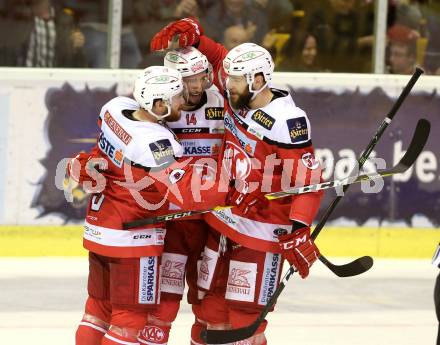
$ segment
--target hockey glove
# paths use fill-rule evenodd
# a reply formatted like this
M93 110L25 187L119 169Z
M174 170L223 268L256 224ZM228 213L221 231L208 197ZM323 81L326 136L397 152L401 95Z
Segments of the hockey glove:
M279 236L279 245L287 261L296 268L303 279L307 277L309 273L309 269L318 258L320 253L316 245L312 241L310 237L310 227L305 226L298 229L289 234Z
M203 29L199 22L193 17L189 17L172 22L160 31L153 37L151 41L150 46L151 51L156 51L161 50L168 49L170 41L177 35L179 36L179 42L178 40L179 47L183 47L196 45L199 43L200 37L203 33Z
M98 182L97 174L99 171L106 170L108 162L103 158L95 155L93 151L89 153L82 152L78 154L68 162L66 170L66 177L69 178L71 187L76 188L75 184L78 185L83 186L84 182L94 183ZM85 191L89 193L88 188L85 188Z
M237 208L241 211L243 215L249 215L253 213L260 213L264 212L267 208L268 204L268 200L264 196L258 189L253 192L249 192L249 185L247 182L238 180L231 181L229 192L226 199L226 204Z

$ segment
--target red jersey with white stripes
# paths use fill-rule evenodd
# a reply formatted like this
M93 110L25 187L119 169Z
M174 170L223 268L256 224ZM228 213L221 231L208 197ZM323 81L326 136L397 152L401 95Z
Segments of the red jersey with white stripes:
M248 182L251 186L257 184L263 193L280 190L295 185L309 184L312 179L318 183L320 176L320 165L314 158L314 151L311 139L311 128L309 120L305 112L297 107L287 91L272 88L273 97L270 103L261 108L243 111L232 109L226 101L224 120L225 126L224 146L219 160L228 173L231 180L240 180ZM207 222L219 231L243 246L261 251L280 252L278 244L278 235L291 231L292 219L310 225L319 207L322 194L318 192L305 194L271 201L267 210L251 216L244 215L234 208L212 213L206 216ZM226 48L202 35L198 49L205 55L214 67L217 87L222 90L224 74L222 62L227 53Z
M191 209L207 207L206 200L202 197L198 204L194 199L191 186L200 169L193 169L193 165L188 163L190 159L176 161L174 158L183 156L183 149L172 131L167 127L161 124L136 120L132 115L140 106L134 100L124 97L116 97L103 106L99 116L101 131L97 144L90 154L91 158L102 158L108 167L100 169L101 179L106 181L100 193L93 194L90 201L85 222L84 243L85 248L101 255L115 257L136 257L160 255L163 248L165 232L164 223L140 227L129 231L123 230L123 223L169 213L169 200L176 204L184 205ZM212 206L222 203L222 200L214 200ZM206 192L211 197L218 197L214 194Z

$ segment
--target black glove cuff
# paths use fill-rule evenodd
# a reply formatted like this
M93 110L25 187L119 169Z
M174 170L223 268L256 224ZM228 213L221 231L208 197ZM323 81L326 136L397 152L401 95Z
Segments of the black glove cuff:
M301 229L305 227L307 227L307 225L299 221L295 220L293 220L292 227L292 233L297 230Z

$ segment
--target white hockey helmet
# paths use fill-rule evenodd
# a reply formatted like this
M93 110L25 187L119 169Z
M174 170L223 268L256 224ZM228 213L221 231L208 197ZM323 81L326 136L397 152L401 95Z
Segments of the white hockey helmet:
M186 77L194 75L205 71L208 72L209 68L209 64L208 60L204 54L203 54L197 49L191 46L169 51L165 56L164 61L164 66L173 68L177 70L181 73L182 77Z
M272 79L272 74L274 70L274 63L271 55L265 48L253 43L243 43L230 50L223 61L223 67L226 73L231 76L245 76L247 82L249 87L249 91L254 93L254 96L262 90L263 90L266 85L269 85ZM255 79L255 75L259 73L263 73L266 84L259 90L253 90L252 85Z
M181 93L184 89L181 74L176 70L172 68L160 66L152 66L143 70L138 76L135 82L133 94L134 97L141 107L157 118L158 120L162 120L171 114L172 97ZM153 112L153 104L156 99L161 99L166 103L168 110L166 114L160 115Z

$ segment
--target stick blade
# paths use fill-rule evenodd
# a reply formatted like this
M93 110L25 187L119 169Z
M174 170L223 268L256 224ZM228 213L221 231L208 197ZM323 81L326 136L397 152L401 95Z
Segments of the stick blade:
M255 333L258 328L260 324L258 319L249 326L236 329L228 330L203 330L201 333L201 337L205 343L210 344L227 344L232 343L249 338Z
M362 274L369 270L373 266L374 262L373 258L369 256L364 256L357 259L349 263L342 265L334 265L324 257L320 256L320 260L334 273L339 277L350 277Z
M403 158L400 160L399 165L403 165L409 168L412 166L424 148L429 136L431 126L429 121L425 119L420 119L417 123L416 129L410 144Z

